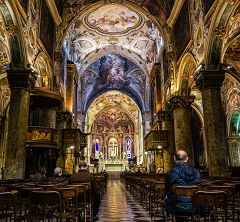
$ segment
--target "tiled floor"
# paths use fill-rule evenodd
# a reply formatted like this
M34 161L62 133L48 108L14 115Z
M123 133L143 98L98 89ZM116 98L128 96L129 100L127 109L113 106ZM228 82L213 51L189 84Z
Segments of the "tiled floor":
M111 175L108 181L107 190L107 191L103 198L101 202L97 221L102 222L140 222L151 221L148 212L144 209L143 209L141 205L137 203L133 200L131 195L125 188L124 184L122 184L118 178L112 176L111 178Z

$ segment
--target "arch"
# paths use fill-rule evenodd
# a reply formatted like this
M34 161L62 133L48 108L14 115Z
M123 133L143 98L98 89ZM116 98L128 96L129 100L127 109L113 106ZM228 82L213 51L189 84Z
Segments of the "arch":
M125 94L120 91L113 90L103 93L93 100L86 110L85 122L87 122L86 120L88 117L88 126L86 125L85 131L88 132L91 128L94 120L100 112L106 108L113 107L118 107L125 111L129 115L130 119L137 119L138 117L141 112L140 111L139 113L140 109L136 102L130 97L126 94ZM133 127L137 128L138 122L133 121L135 126ZM90 116L93 115L91 119L90 120ZM129 110L130 106L132 108ZM88 113L91 112L91 114ZM95 108L92 107L97 107Z
M34 62L34 68L37 72L38 76L35 86L36 87L40 87L48 89L52 89L51 83L52 77L52 70L49 61L48 57L44 52L40 52L42 53L39 53Z
M131 96L133 100L138 106L142 114L145 110L145 106L141 98L135 93L133 92L135 91L128 91L125 89L121 89L123 90L117 90L124 94L128 96ZM110 91L113 91L111 90L105 89L107 90L102 90L97 94L93 94L88 100L83 110L86 111L87 111L87 110L91 105L94 101L95 99Z
M24 34L20 16L16 5L14 1L10 1L7 0L3 1L5 2L0 4L0 10L4 18L5 22L8 27L8 37L10 56L11 60L10 61L13 67L20 68L26 68L27 64L28 64L27 59L26 46Z
M134 151L135 155L139 158L137 162L141 162L141 155L143 151L143 124L142 124L144 120L142 115L138 106L134 100L127 95L119 91L113 90L114 91L109 91L96 98L91 104L88 108L82 119L84 119L85 127L85 132L89 133L95 120L99 113L106 109L115 108L113 109L118 109L126 113L126 114L133 123L134 131L133 136L134 134ZM89 147L91 147L91 141L88 140L88 149L86 150L89 155Z
M192 54L188 53L186 53L183 57L180 63L178 71L176 92L180 93L182 95L189 95L189 88L191 88L193 81L192 74L194 74L197 68L197 64Z
M135 62L143 71L146 75L146 76L148 80L148 76L149 72L147 68L144 64L144 61L137 55L133 52L130 52L135 55L133 57L129 57L129 51L120 47L121 46L114 46L110 45L106 48L102 47L97 53L95 52L90 53L87 57L83 59L82 65L79 70L79 73L83 73L91 63L100 58L107 55L108 54L118 54L129 59L130 60Z
M230 18L233 14L239 5L240 3L239 1L233 2L235 1L230 1L220 0L214 13L212 17L212 19L209 30L208 35L206 42L205 64L205 69L219 68L219 67L221 60L221 55L223 48L223 44L224 44L223 40L226 33L227 29L226 30Z

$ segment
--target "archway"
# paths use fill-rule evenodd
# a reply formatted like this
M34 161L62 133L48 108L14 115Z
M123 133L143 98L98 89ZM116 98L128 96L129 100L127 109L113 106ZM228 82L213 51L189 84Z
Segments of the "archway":
M85 121L86 125L85 131L90 134L88 141L88 146L86 152L87 157L98 158L106 162L108 161L112 162L116 161L125 165L127 164L127 159L135 156L138 164L142 163L143 153L143 138L142 115L140 110L136 103L129 96L118 91L109 91L104 93L95 99L88 108Z

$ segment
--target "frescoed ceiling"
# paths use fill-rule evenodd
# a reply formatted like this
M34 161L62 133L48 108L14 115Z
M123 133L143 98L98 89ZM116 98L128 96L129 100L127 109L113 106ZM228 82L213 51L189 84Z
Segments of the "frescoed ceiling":
M88 67L83 74L81 78L82 80L81 89L82 93L82 97L81 101L84 108L89 101L101 92L111 90L119 90L125 92L125 93L130 92L137 94L137 97L141 98L141 102L145 101L144 100L144 96L146 85L146 77L142 70L134 63L130 60L119 55L112 54L108 54L100 58L90 65Z
M129 96L118 91L109 91L97 97L93 102L92 102L87 111L87 117L86 122L88 122L88 127L90 127L86 130L89 131L91 128L92 124L96 118L102 111L112 109L117 109L122 111L126 113L129 119L130 118L135 124L139 124L139 118L141 118L141 116L140 111L138 106Z
M170 14L175 0L130 0L130 2L135 3L135 4L148 10L150 14L154 16L159 19L159 21L162 26L166 24L167 18L168 18ZM70 11L69 19L71 19L77 15L82 8L90 4L97 2L96 0L65 0L65 8L66 8ZM120 2L123 3L123 1Z
M98 5L82 13L72 22L64 39L64 47L68 54L69 59L76 63L81 74L95 59L96 59L101 57L107 53L118 53L122 55L126 55L131 58L143 69L145 73L149 73L153 65L157 60L160 54L160 51L163 44L163 40L157 28L157 25L142 13L134 9L133 5L127 4L126 3L120 4L113 3L111 4L105 4L101 1Z

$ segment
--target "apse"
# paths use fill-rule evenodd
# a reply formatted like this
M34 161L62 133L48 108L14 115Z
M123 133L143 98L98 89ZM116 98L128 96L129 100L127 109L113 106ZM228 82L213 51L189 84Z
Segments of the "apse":
M86 151L88 158L98 158L106 162L108 159L117 158L121 164L124 164L128 157L134 157L139 164L142 160L143 150L143 139L142 114L136 102L129 96L117 90L111 90L100 95L92 102L87 110L85 121L85 132L89 133L87 150Z

